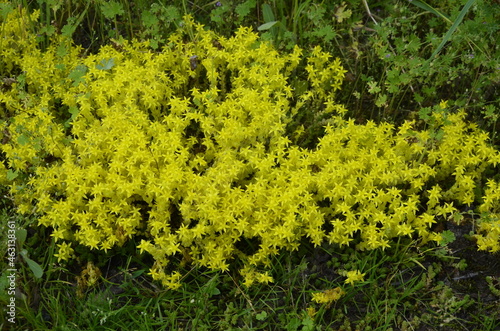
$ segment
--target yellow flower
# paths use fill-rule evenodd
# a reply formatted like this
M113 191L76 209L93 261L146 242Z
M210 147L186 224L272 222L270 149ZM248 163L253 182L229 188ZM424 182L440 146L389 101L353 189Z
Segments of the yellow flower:
M140 249L140 254L144 253L144 251L149 252L155 246L152 243L143 239L142 239L140 244L136 247Z
M272 276L269 275L268 272L264 272L266 273L261 273L257 274L257 281L260 283L267 284L271 282L272 284L273 280Z
M347 278L344 282L347 284L355 285L354 284L355 282L364 281L364 277L365 273L361 274L359 270L356 270L352 271L348 271L346 274Z
M445 101L443 100L442 99L439 105L440 109L446 109L448 106L448 100Z
M58 262L60 262L62 260L67 260L72 256L74 251L71 247L71 244L67 244L66 242L61 243L63 244L58 244L59 251L57 254L53 254L58 258Z
M66 228L62 227L57 227L59 228L54 228L53 232L52 232L51 236L55 238L55 242L56 242L60 239L64 239L65 237Z
M312 301L322 304L329 304L333 302L337 301L346 293L339 287L337 287L333 289L329 289L321 292L313 293L312 296Z
M310 318L314 318L314 317L317 313L316 309L313 307L308 307L307 309L306 307L307 314Z

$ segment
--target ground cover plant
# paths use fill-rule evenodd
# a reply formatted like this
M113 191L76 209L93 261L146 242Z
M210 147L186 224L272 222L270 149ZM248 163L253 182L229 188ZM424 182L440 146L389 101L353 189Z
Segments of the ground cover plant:
M17 323L28 329L277 329L298 330L331 329L492 329L499 327L499 275L498 255L500 234L498 165L500 154L495 147L495 100L488 93L483 114L453 100L438 100L407 115L390 116L406 98L365 120L369 116L340 103L348 66L355 64L326 52L328 41L346 42L323 33L344 30L342 38L352 38L359 25L350 19L361 13L378 25L376 11L365 3L338 3L332 8L322 4L259 3L248 1L237 4L219 2L204 5L183 2L168 9L160 3L137 3L133 10L118 2L78 4L64 9L45 1L39 11L24 4L17 7L2 3L1 87L3 224L15 224L18 274L15 296L8 294L9 278L2 278L2 303L17 298ZM334 28L307 27L301 16L335 11ZM261 18L254 28L241 26L228 35L225 18L230 11L239 15L238 24ZM79 30L90 13L102 19L99 37ZM171 14L172 31L149 30L145 21L166 17ZM488 91L496 89L494 62L477 69L485 72ZM187 15L189 6L195 18L199 10L210 11L212 26L203 26ZM368 94L381 98L381 86L367 78ZM371 41L392 47L381 29ZM300 40L323 40L305 48ZM422 87L419 73L408 80ZM481 13L487 5L479 4L471 10ZM95 39L84 48L76 44ZM6 235L4 246L13 246ZM379 56L380 47L371 56Z

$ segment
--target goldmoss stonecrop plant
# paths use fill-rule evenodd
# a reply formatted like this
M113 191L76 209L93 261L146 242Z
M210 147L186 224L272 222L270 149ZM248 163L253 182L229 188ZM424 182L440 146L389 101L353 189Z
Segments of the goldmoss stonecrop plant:
M39 225L52 228L52 236L59 248L58 261L74 257L76 244L105 251L122 246L133 238L139 240L138 250L154 258L149 274L168 288L178 288L183 275L178 271L179 261L215 270L227 270L237 258L243 263L240 269L246 285L271 282L273 278L269 271L272 257L283 250L297 250L304 237L317 246L326 241L339 246L354 245L361 251L389 247L393 238L412 235L424 242L442 240L430 227L439 219L447 219L457 211L456 206L483 200L482 211L490 217L481 221L476 234L480 249L498 251L498 183L491 181L484 198L473 193L486 168L496 166L500 159L498 151L488 145L488 135L465 121L463 112L450 113L444 105L437 107L432 128L418 131L410 121L397 128L388 123L357 124L344 116L346 109L335 102L335 92L340 89L345 72L339 61L317 47L307 59L304 72L311 88L297 97L290 85L292 75L302 61L302 50L296 46L290 54L281 54L248 28L242 27L231 38L223 38L197 24L187 15L178 32L170 36L167 45L159 52L151 49L148 42L124 42L121 47L103 46L97 54L81 56L81 50L64 37L57 36L45 52L27 43L15 53L4 52L4 62L11 72L21 73L11 87L0 92L0 105L9 118L1 123L10 138L1 147L6 156L5 168L19 176L10 176L9 185L21 212L39 214ZM330 114L324 135L314 149L299 148L288 136L287 126L295 116L311 103L323 105L323 111ZM17 14L10 14L5 23L19 21ZM248 241L255 244L253 249L246 249ZM444 185L451 177L454 185ZM352 274L350 280L363 278ZM29 39L30 31L22 31Z

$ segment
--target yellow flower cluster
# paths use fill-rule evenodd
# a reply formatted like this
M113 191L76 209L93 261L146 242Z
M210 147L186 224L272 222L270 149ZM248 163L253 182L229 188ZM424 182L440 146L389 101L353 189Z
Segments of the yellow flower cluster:
M3 5L0 20L1 27L0 34L0 71L3 77L14 74L19 65L19 61L25 53L32 51L36 48L36 40L30 30L30 25L31 21L36 21L39 17L39 11L35 11L31 14L23 7L15 8L7 4L2 1Z
M336 287L336 288L326 290L321 292L317 292L312 294L312 301L317 303L329 305L334 302L338 301L345 293L340 287Z
M324 290L326 291L312 293L312 301L320 304L324 304L328 307L333 303L337 301L346 294L340 286L335 288L331 289ZM339 272L347 277L345 281L346 284L350 284L352 285L357 282L363 281L365 273L361 274L359 270L355 270L351 271Z
M447 217L456 212L453 202L468 204L475 200L474 191L485 169L499 162L499 152L487 145L487 135L465 122L463 113L435 116L435 127L417 132L410 121L397 129L388 123L359 125L340 116L345 110L333 102L333 92L339 89L345 70L317 47L307 59L306 75L311 89L297 97L290 85L291 75L301 60L303 51L296 47L291 54L281 55L247 28L240 28L232 38L219 37L186 17L182 29L170 37L168 45L160 52L153 52L144 42L125 42L118 47L104 47L96 54L81 57L81 50L62 38L55 39L45 52L36 49L7 56L6 63L14 63L11 70L24 73L11 88L0 91L0 106L11 118L2 124L11 138L2 147L9 168L26 174L11 181L10 186L22 212L31 212L35 205L41 225L53 228L53 236L59 247L58 259L65 260L73 255L72 242L105 251L122 245L132 238L141 238L139 249L152 255L155 261L150 271L151 276L169 288L177 288L182 277L172 261L181 259L216 270L227 270L234 257L245 261L241 271L247 285L271 282L272 278L266 270L273 256L283 249L296 250L304 236L317 246L326 241L343 246L355 243L358 249L388 248L393 237L418 235L424 242L441 238L429 228L438 217ZM317 148L309 150L294 146L286 135L286 125L309 99L320 100L333 115ZM498 219L480 225L486 236L477 235L480 248L498 250L499 223ZM498 183L492 182L482 207L485 213L498 209ZM245 249L246 242L254 242L258 247ZM451 179L452 186L442 184Z
M354 283L364 281L364 277L365 273L361 274L359 270L354 270L352 271L348 271L344 274L348 277L347 278L344 282L347 284L355 285L354 284Z
M500 251L500 183L496 182L492 180L488 180L487 185L483 199L483 203L480 205L479 210L482 214L481 220L480 220L477 232L476 237L479 250L487 250L493 253ZM500 159L496 161L500 164Z

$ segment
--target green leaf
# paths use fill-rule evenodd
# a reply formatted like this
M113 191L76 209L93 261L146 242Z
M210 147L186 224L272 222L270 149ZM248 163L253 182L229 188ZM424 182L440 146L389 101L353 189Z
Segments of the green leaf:
M18 242L20 247L22 247L23 246L25 241L27 237L27 230L23 228L16 230L16 238Z
M21 145L25 145L30 142L30 138L26 135L24 134L22 134L18 137L17 142Z
M429 107L424 107L419 110L418 113L419 118L425 121L427 121L431 119L431 117L432 109ZM423 101L423 96L422 99Z
M310 318L312 317L307 316L302 322L303 327L302 330L305 331L310 331L314 330L314 321Z
M410 35L407 43L405 47L408 51L412 53L416 53L419 51L421 44L421 42L417 35Z
M288 323L286 327L287 331L294 331L298 330L299 326L301 325L301 321L299 318L295 317L293 317Z
M55 32L56 31L54 26L50 25L44 27L39 30L39 34L46 34L48 36L52 36Z
M439 243L440 246L445 246L450 243L454 242L456 239L455 235L452 231L448 230L446 230L441 233L442 240Z
M176 22L182 20L182 16L179 10L176 6L172 5L168 5L170 6L163 7L164 9L161 14L161 18L163 21L170 22Z
M136 278L142 275L146 270L144 269L139 269L132 273L132 278Z
M313 32L315 36L317 36L321 38L326 42L328 42L334 39L337 35L336 31L335 30L332 26L328 25L326 25L322 27L318 29L317 29Z
M278 21L271 21L273 22L268 22L258 27L258 31L264 31L268 30L280 22Z
M68 77L73 80L73 86L77 86L78 85L85 80L84 77L88 69L85 65L78 65L69 75Z
M124 14L124 10L122 4L115 1L111 1L107 2L104 2L101 6L101 11L104 16L109 19L114 19L116 16Z
M61 34L66 37L71 38L72 35L76 29L80 24L83 20L86 14L88 9L91 2L87 0L87 4L85 8L78 17L74 17L74 16L68 18L67 23L61 30Z
M66 43L62 43L57 47L57 51L56 52L57 56L61 57L61 58L65 57L68 53L68 45ZM64 64L63 65L64 67Z
M151 13L152 12L148 10L144 10L141 15L142 22L144 25L145 26L149 28L156 26L159 24L159 20L156 16L155 14Z
M79 113L79 109L77 107L73 106L69 108L68 111L71 115L71 116L64 124L64 126L68 128L70 126L71 122L75 120Z
M387 106L387 96L386 94L383 94L379 95L375 103L377 107L382 107Z
M36 278L41 278L43 275L43 270L41 266L37 263L29 258L28 258L26 250L22 250L20 254L28 265L31 270Z
M114 58L108 58L110 59L105 59L101 60L99 64L97 65L96 66L97 69L102 70L109 70L114 67L115 63L115 62Z
M11 181L15 179L18 175L18 171L16 170L17 171L12 171L12 169L9 169L6 176L9 181Z
M413 97L414 97L414 100L418 103L422 103L424 101L424 97L420 94L419 93L415 93Z
M268 4L263 4L262 7L263 16L265 23L275 21L275 17L272 10L271 6Z
M444 135L444 131L441 129L440 129L436 132L431 132L431 136L432 138L438 140L436 141L441 141L443 139Z
M215 288L212 288L209 294L212 295L219 295L221 293L219 289L217 287L213 287Z
M72 120L74 120L78 114L79 113L79 109L77 107L73 106L71 107L70 107L68 111L72 114L71 119Z
M24 87L24 86L26 83L26 75L24 74L19 74L21 75L17 76L17 80L20 87Z
M368 92L371 94L376 94L380 92L381 90L382 89L378 86L376 81L371 81L367 83L368 87Z
M240 23L243 19L243 18L247 16L256 5L256 0L248 0L236 6L235 11L238 15L238 20Z
M261 312L256 315L256 319L260 321L264 321L267 317L267 312L265 311L263 311Z
M154 39L150 39L149 42L150 47L155 50L158 49L159 46L158 41L159 40Z
M62 2L59 0L45 0L46 4L54 13L58 11L61 7L63 2Z
M56 64L55 67L57 69L63 71L67 68L66 67L64 63L59 63L61 64Z
M353 12L349 9L345 10L346 6L345 3L337 8L335 13L334 16L339 23L342 23L344 19L345 20L351 17L352 13Z
M75 31L77 26L76 21L77 20L73 17L71 17L68 19L68 23L63 26L61 30L61 34L66 37L70 38L73 34Z
M5 3L0 3L0 16L4 22L10 12L13 11L13 7L11 4Z

